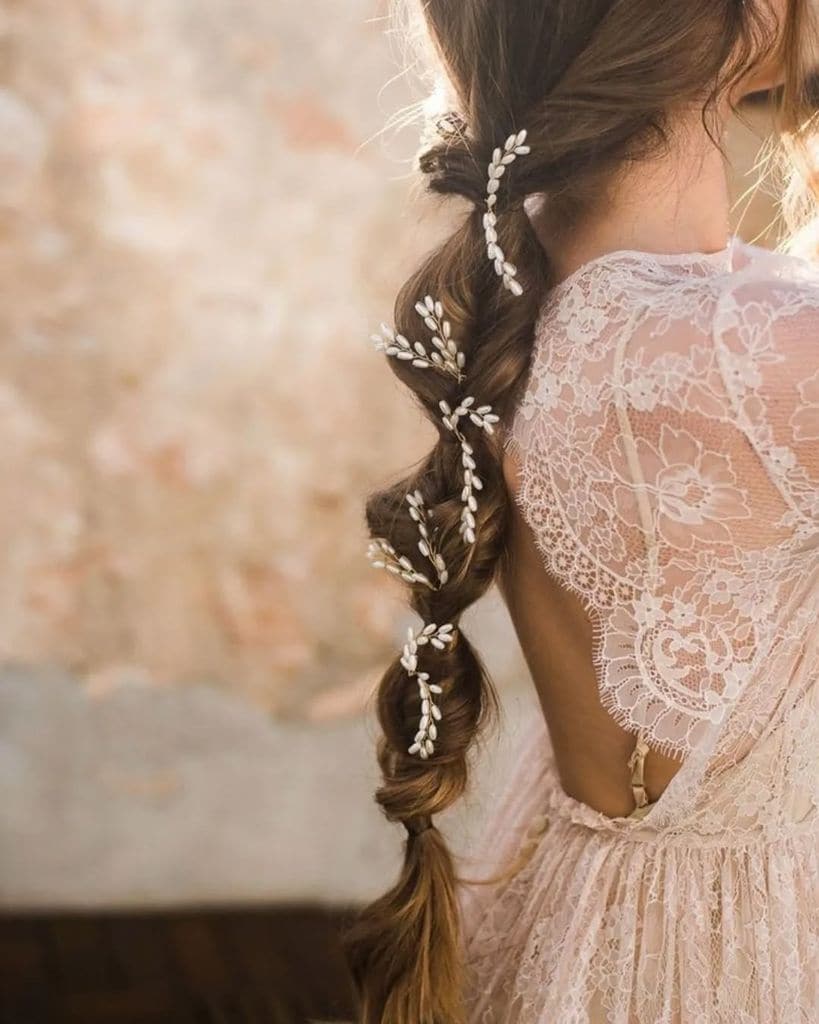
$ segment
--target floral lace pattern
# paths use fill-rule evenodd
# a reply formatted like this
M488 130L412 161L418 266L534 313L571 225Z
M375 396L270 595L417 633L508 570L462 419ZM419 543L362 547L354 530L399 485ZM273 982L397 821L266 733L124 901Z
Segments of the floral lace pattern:
M530 380L505 443L516 453L520 470L517 498L550 574L582 599L594 626L594 658L601 701L617 721L659 750L683 757L682 769L644 818L609 819L563 795L542 741L524 760L486 835L494 859L500 831L515 845L528 820L547 804L551 823L528 864L510 883L464 894L471 1021L529 1024L681 1024L690 1020L751 1024L816 1020L819 1007L819 476L819 272L810 264L734 240L722 254L666 256L621 252L588 263L551 291L538 320Z

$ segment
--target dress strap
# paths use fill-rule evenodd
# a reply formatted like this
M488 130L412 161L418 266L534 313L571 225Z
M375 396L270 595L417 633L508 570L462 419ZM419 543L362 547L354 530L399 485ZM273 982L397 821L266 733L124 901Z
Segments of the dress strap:
M645 758L650 749L641 730L638 736L634 749L628 760L627 764L631 772L631 785L636 806L630 817L643 817L654 802L649 801L645 787Z

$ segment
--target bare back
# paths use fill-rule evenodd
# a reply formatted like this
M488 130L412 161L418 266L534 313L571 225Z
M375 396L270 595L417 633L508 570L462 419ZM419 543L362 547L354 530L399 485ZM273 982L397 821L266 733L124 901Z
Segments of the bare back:
M721 253L667 257L621 251L590 262L556 286L535 328L536 354L527 389L506 443L504 474L515 507L501 586L542 706L565 793L614 818L635 812L634 754L641 752L641 801L656 803L705 732L721 722L753 655L746 611L735 601L741 585L730 560L787 540L779 485L773 485L746 433L732 423L738 388L757 383L750 370L716 343L715 331L731 329L740 308L730 291L731 273L747 265L749 274L773 274L760 251L736 241ZM790 307L810 309L815 291L796 288ZM738 736L728 759L739 754L746 740ZM754 298L766 285L750 282L748 291Z
M563 788L571 796L611 816L626 816L636 807L627 762L635 747L635 736L616 723L600 701L593 659L593 625L580 599L547 572L531 530L515 502L506 560L500 585L543 710ZM653 750L645 759L645 781L648 800L655 801L679 768L680 761ZM519 485L517 459L511 452L504 459L504 473L509 491L515 494Z

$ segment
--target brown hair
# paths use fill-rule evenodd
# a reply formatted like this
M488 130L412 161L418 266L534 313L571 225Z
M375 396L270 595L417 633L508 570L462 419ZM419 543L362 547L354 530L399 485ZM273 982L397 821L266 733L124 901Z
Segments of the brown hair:
M620 166L656 152L669 143L669 112L683 103L700 103L706 130L717 103L752 65L778 50L788 72L782 103L782 129L795 140L804 115L802 35L806 0L792 0L784 26L757 0L585 0L423 0L426 30L455 99L455 108L434 121L436 136L418 157L432 192L461 196L473 205L453 235L429 255L400 291L395 306L395 329L412 341L421 325L415 304L428 295L440 301L467 363L464 382L397 359L388 360L438 431L437 444L408 477L370 497L365 511L371 536L388 540L399 556L419 561L417 524L409 517L406 495L419 489L429 510L437 546L450 573L438 589L416 582L409 585L409 603L425 623L458 623L462 613L494 583L505 548L511 501L503 479L501 439L477 429L468 434L484 485L476 513L476 544L465 544L460 534L462 470L460 445L441 420L440 400L456 405L464 395L474 395L508 424L528 375L536 314L554 280L550 259L522 205L528 194L543 193L550 208L550 222L569 230L588 209ZM418 690L397 657L384 673L376 700L382 735L377 753L384 781L375 795L387 818L407 827L404 864L396 884L362 913L348 936L347 946L364 1024L458 1024L463 1018L457 879L452 855L432 819L461 796L468 780L467 753L497 702L479 654L458 628L453 642L440 650L424 646L419 663L442 688L443 724L432 755L422 760L408 752L418 727ZM511 294L487 257L483 221L488 166L496 146L524 127L532 151L508 166L497 195L497 233L506 258L517 266L523 296Z

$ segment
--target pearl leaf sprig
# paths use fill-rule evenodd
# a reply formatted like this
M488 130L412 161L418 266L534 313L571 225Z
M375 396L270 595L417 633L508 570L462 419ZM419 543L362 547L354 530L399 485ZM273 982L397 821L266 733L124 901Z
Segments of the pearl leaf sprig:
M451 324L443 316L443 306L439 300L433 300L432 296L426 295L423 301L415 304L416 311L432 334L431 342L437 351L432 353L429 358L433 365L455 377L459 382L462 378L465 365L465 356L451 337Z
M524 144L528 133L524 129L507 137L502 150L500 146L494 149L492 159L488 166L488 176L486 202L487 211L483 216L483 223L487 247L487 256L493 263L497 274L502 277L504 287L517 296L522 295L523 289L517 278L517 267L507 260L503 250L498 242L497 227L497 215L494 210L501 179L509 165L519 156L530 153L530 147Z
M384 538L375 538L368 547L368 556L373 567L382 568L409 583L419 583L433 590L437 590L448 581L448 572L443 558L437 550L431 531L428 512L421 491L417 489L406 495L410 516L416 524L420 536L418 547L434 568L437 578L437 585L432 583L427 575L416 570L409 558L398 554L392 544Z
M445 585L448 580L448 572L443 558L436 548L430 531L429 518L429 513L426 508L423 495L417 488L414 492L407 494L406 499L409 506L409 514L417 526L420 537L418 547L420 551L430 562L436 571L439 587Z
M409 583L419 583L433 589L437 589L425 574L418 572L406 556L399 556L391 543L384 538L377 538L369 543L367 554L371 564L375 568L381 568Z
M454 409L444 400L439 402L443 424L457 436L461 447L461 461L463 469L463 487L461 493L462 510L459 532L466 543L472 545L476 539L475 529L476 525L475 514L477 510L477 501L474 491L483 489L483 482L477 474L473 448L466 439L458 425L461 418L467 417L477 426L486 431L490 435L494 433L494 425L500 418L493 413L490 405L474 406L474 396L466 396Z
M442 718L441 710L434 698L442 692L442 687L429 682L429 672L418 672L418 649L428 644L442 651L452 640L454 627L452 624L438 625L433 623L424 626L418 634L409 626L401 658L401 664L410 677L415 677L418 684L421 706L421 714L418 728L413 741L407 752L411 754L417 754L423 759L427 759L434 751L434 743L438 735L438 724Z
M396 332L386 324L381 324L381 333L370 336L377 351L384 351L386 355L405 361L409 361L418 368L433 368L455 377L458 381L462 380L465 363L465 355L458 348L451 336L451 324L443 316L443 305L427 294L423 301L415 304L415 308L432 335L431 341L434 351L429 351L420 341L410 342L404 335Z

